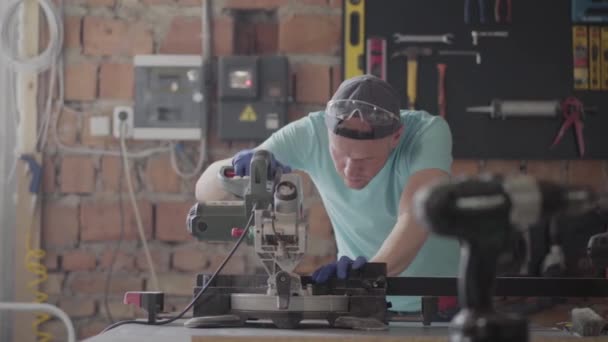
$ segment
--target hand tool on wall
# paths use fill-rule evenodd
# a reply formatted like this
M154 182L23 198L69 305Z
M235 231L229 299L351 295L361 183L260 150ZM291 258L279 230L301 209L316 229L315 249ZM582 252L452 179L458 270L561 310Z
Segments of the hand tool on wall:
M477 64L481 64L481 55L478 51L470 50L439 50L438 53L440 55L444 55L449 56L447 55L460 56L474 56Z
M590 90L601 90L601 64L600 55L601 35L601 31L599 26L589 26L589 56Z
M370 37L367 39L366 60L366 68L367 72L371 74L384 80L386 80L387 48L387 43L385 38L379 37Z
M511 23L512 19L512 0L496 0L494 9L495 19L495 23Z
M500 118L504 119L508 118L517 117L521 118L526 117L557 117L560 111L561 105L559 100L508 100L494 99L489 106L484 106L468 107L467 112L484 113L488 113L491 119Z
M417 82L418 60L418 56L430 56L432 53L432 49L428 48L413 47L409 47L402 50L395 52L392 56L392 58L398 57L405 56L407 60L407 91L408 103L409 109L415 109L416 102L417 98Z
M590 211L596 204L598 195L586 188L564 186L555 182L540 181L528 175L519 175L505 177L492 175L474 178L458 178L437 183L417 192L414 199L414 214L419 221L434 234L458 240L461 245L461 266L458 278L458 294L461 311L451 320L449 341L492 342L529 341L528 320L523 316L496 312L492 298L495 292L497 268L507 260L515 266L523 264L532 247L527 244L524 237L536 224L559 215L575 215ZM518 252L524 243L524 259Z
M469 24L473 22L472 15L473 8L475 3L477 3L477 10L479 14L479 23L487 23L488 19L488 15L487 0L464 0L464 19L465 23Z
M605 27L601 27L601 42L600 46L601 52L600 51L601 69L601 90L608 90L608 26L603 26Z
M478 31L474 30L472 31L471 32L472 42L474 46L477 46L478 44L479 37L500 37L504 38L509 37L509 32L507 31Z
M452 33L448 33L441 35L429 35L413 34L409 34L393 33L393 40L395 44L404 43L439 43L452 44L454 36Z
M438 77L438 101L439 115L445 118L447 113L446 93L445 84L445 79L447 64L443 63L437 63Z
M563 116L565 120L560 129L551 146L552 148L558 144L564 136L565 132L570 126L574 126L576 139L578 147L579 156L583 158L585 151L582 117L584 114L584 108L582 102L574 97L569 97L562 102L561 107Z
M574 89L579 90L589 90L589 54L588 31L587 26L576 25L572 27L572 32L573 36L572 38L574 77Z

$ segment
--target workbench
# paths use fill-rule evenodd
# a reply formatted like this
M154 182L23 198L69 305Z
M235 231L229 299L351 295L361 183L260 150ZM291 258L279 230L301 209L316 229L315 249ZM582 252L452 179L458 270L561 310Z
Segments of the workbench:
M192 329L183 327L183 320L166 326L123 325L100 335L85 340L85 342L133 342L137 341L156 342L196 342L209 341L230 342L239 341L266 342L270 341L275 342L284 341L293 342L316 341L356 341L360 342L375 341L403 341L422 342L447 341L448 329L448 323L434 323L428 327L424 327L420 322L391 322L389 330L383 331L368 332L342 329L330 329L327 324L320 321L303 322L300 329L288 330L278 329L271 326L269 322L259 321L248 323L246 327L232 328L222 328ZM557 329L531 326L531 342L549 342L574 341L577 337ZM606 341L606 336L593 338L585 338L584 341Z

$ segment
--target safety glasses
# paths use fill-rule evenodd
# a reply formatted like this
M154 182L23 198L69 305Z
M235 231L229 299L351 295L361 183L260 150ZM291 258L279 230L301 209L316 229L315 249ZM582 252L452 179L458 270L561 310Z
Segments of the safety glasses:
M364 139L372 139L385 137L395 132L401 125L400 117L396 114L370 103L358 100L333 100L328 102L326 109L328 127L335 133L353 138ZM340 126L344 120L358 119L368 124L372 131L362 135L359 133L355 134L349 130L341 129Z

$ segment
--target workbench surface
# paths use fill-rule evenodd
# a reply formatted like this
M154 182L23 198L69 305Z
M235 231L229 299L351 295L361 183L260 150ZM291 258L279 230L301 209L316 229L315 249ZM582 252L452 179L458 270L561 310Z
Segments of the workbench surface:
M448 328L447 323L435 323L429 327L424 327L421 323L391 322L389 330L377 332L369 332L341 329L331 329L320 322L303 322L300 329L288 330L274 328L265 322L251 322L246 327L232 328L222 328L192 329L183 327L183 321L177 321L174 325L160 326L128 325L120 326L106 333L84 340L88 342L129 342L134 341L157 342L191 342L214 341L226 342L239 341L256 341L271 342L285 341L293 342L316 341L356 341L360 342L373 341L418 341L422 342L447 341ZM543 328L532 328L531 342L548 342L573 341L576 337L557 329ZM586 338L582 341L606 341L606 336L597 338Z

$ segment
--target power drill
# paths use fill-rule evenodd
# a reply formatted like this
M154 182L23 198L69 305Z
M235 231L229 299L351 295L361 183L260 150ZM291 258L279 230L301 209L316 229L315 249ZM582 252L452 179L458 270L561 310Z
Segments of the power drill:
M526 231L533 225L557 214L579 214L594 207L597 199L594 192L584 188L567 187L552 182L540 181L525 175L503 177L499 175L486 175L475 178L459 178L434 184L417 192L414 201L416 218L433 233L460 240L461 246L461 261L458 279L458 298L462 309L453 319L450 326L450 342L477 342L528 341L528 324L526 319L512 314L495 313L492 300L497 269L498 265L518 267L523 264L530 247L526 246L522 256L521 247Z

